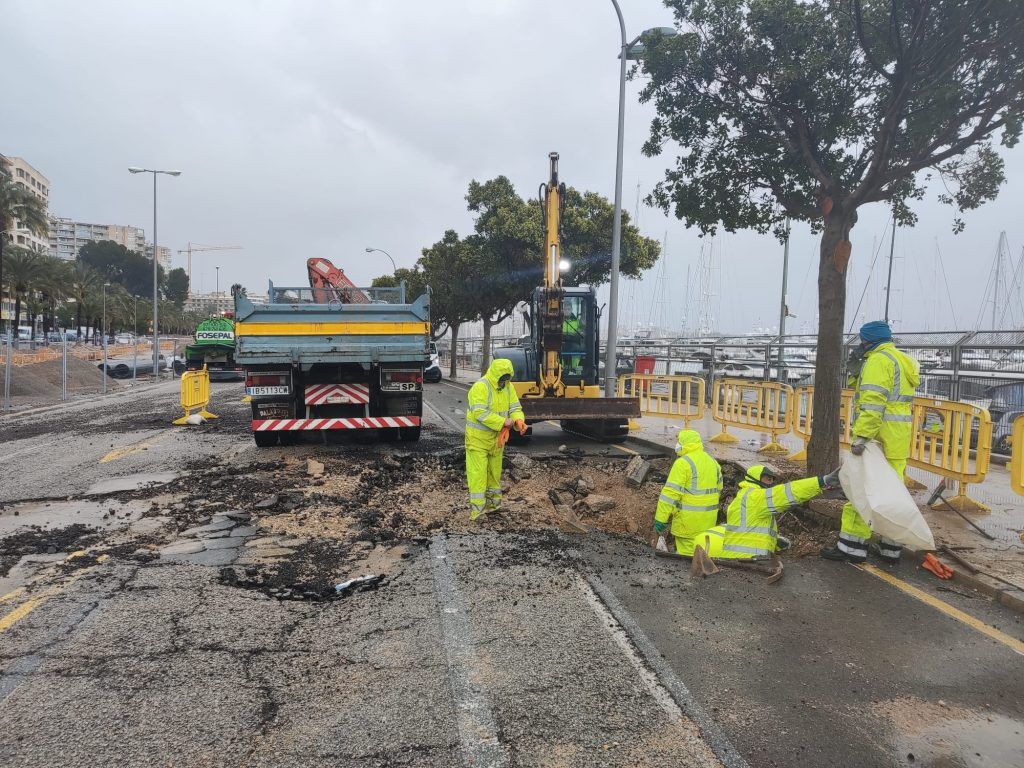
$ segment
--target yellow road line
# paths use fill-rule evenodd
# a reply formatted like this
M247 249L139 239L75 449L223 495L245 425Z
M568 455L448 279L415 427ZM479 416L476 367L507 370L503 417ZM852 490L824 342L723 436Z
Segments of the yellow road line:
M0 596L0 603L15 599L19 597L26 592L25 591L24 587L20 587L4 595Z
M130 445L114 449L101 458L99 463L107 463L149 448L154 444L170 434L170 429L154 436Z
M631 449L620 444L613 444L613 448L614 447L632 455L640 455L638 452Z
M920 589L896 577L889 573L869 564L861 564L856 567L875 576L907 594L936 609L944 614L965 624L980 633L1010 648L1019 654L1024 655L1024 642L1008 635L971 615L964 612Z
M48 596L44 594L31 599L20 605L11 612L0 618L0 633L4 632L37 607Z

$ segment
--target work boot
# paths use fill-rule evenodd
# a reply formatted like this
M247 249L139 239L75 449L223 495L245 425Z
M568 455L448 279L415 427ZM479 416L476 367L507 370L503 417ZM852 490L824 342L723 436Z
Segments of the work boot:
M788 551L792 545L790 540L786 537L779 535L778 534L776 547L777 551Z
M830 547L820 550L820 556L825 559L842 562L843 561L854 563L861 563L865 562L866 558L851 555L841 550L837 547Z

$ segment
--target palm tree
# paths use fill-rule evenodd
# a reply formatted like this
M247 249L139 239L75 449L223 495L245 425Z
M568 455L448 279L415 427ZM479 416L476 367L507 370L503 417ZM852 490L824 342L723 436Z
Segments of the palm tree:
M5 277L9 290L15 295L14 324L15 330L19 326L22 302L28 292L34 288L34 282L40 261L39 255L27 249L20 247L10 247L4 257L7 269Z
M34 293L43 311L44 326L43 328L44 336L49 333L56 309L56 303L62 300L67 294L70 268L70 263L60 258L49 256L41 257L35 281L35 289ZM36 302L33 302L31 311L36 315Z
M8 231L14 228L15 221L20 222L20 226L43 238L48 234L48 222L45 203L22 184L13 182L8 161L0 154L0 305L2 305L3 286L11 282L5 282L3 273L5 264L4 249L4 240L9 237ZM0 334L4 330L2 312L0 312ZM16 299L16 312L21 309Z
M80 262L75 262L71 270L67 288L67 296L76 300L76 338L80 338L83 318L83 313L87 322L89 317L86 313L93 303L101 288L103 281L99 274L90 267Z

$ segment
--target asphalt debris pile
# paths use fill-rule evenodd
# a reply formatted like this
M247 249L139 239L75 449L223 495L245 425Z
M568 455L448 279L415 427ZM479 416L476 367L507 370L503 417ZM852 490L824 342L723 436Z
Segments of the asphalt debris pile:
M83 549L100 540L103 536L97 529L76 523L66 527L57 529L45 529L39 526L33 526L27 530L11 534L0 539L0 577L6 577L10 571L24 556L57 553Z

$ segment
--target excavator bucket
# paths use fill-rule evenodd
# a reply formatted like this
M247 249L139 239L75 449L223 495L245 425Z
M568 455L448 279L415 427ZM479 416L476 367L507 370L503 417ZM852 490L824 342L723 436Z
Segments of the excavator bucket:
M538 397L536 398L522 398L520 402L527 420L535 421L548 420L607 419L618 420L634 419L641 417L639 400L635 398L621 397L612 398L584 397Z

